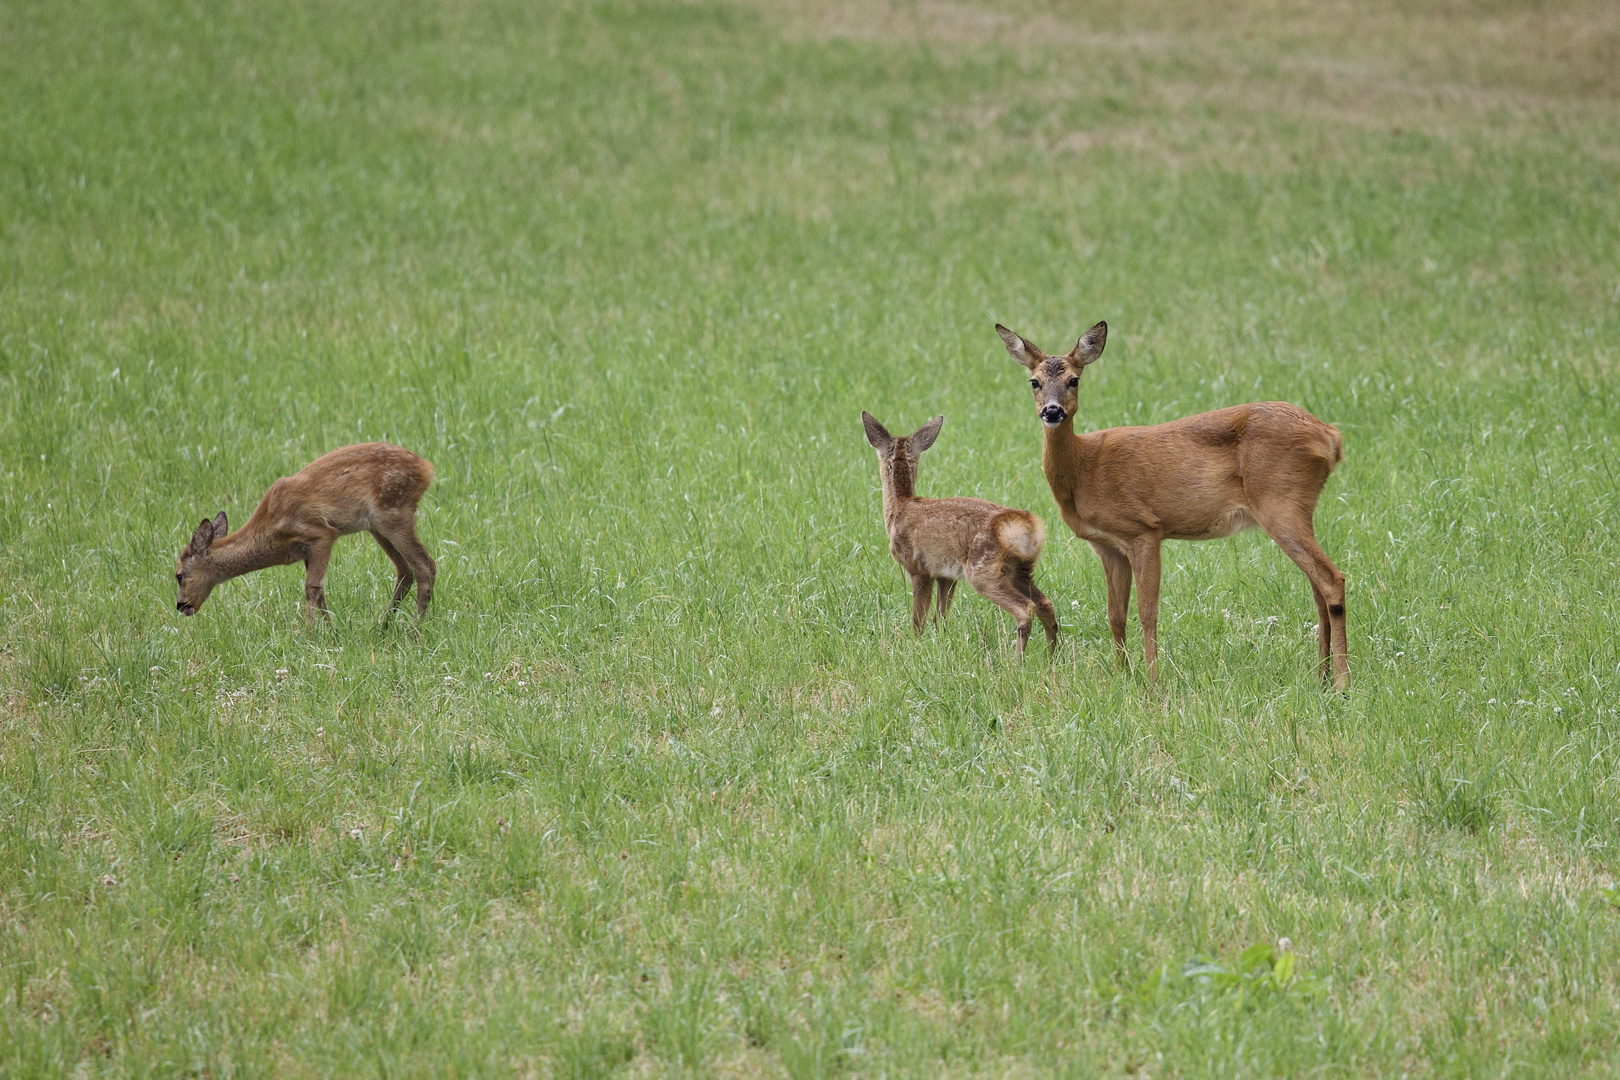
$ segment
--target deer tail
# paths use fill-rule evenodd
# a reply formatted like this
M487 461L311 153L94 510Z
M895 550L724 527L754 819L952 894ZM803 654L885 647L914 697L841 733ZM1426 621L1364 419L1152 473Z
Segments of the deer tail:
M1038 559L1044 547L1046 537L1044 525L1038 516L1022 511L1012 511L999 516L994 526L997 539L1005 549L1016 558L1031 565Z

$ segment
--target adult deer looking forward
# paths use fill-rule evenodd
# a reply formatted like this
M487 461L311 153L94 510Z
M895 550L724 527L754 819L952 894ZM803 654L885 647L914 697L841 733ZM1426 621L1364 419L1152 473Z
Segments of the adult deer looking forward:
M187 616L195 614L218 583L267 567L302 562L306 563L306 618L311 621L327 612L324 593L328 562L337 537L368 530L396 566L396 586L389 610L390 615L415 581L418 618L425 612L432 595L437 566L414 532L417 503L433 480L433 465L413 453L382 442L344 447L322 456L291 477L275 480L241 530L229 534L226 513L201 521L176 564L177 610Z
M1043 469L1064 520L1102 559L1107 585L1107 614L1116 651L1125 656L1125 621L1134 573L1148 674L1156 675L1156 637L1161 569L1160 546L1164 539L1203 540L1228 536L1258 524L1306 574L1318 610L1320 666L1341 689L1348 685L1344 576L1320 548L1314 535L1313 514L1321 490L1343 454L1340 432L1290 403L1268 402L1233 406L1153 426L1125 427L1075 434L1080 376L1103 354L1108 326L1099 321L1066 354L1051 357L1018 334L998 324L996 328L1013 359L1028 369L1036 410L1044 426Z

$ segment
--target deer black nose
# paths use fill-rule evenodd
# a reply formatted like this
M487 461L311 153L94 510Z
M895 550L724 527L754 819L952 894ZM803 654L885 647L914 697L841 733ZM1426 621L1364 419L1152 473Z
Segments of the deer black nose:
M1052 404L1043 408L1040 413L1040 417L1045 424L1055 426L1062 423L1067 417L1065 410L1060 405Z
M182 600L181 602L177 602L176 607L177 610L183 613L185 610L186 605Z

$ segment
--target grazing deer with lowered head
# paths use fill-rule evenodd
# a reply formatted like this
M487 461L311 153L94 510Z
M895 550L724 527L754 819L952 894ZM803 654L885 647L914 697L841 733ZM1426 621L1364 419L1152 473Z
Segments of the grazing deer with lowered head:
M1043 467L1063 519L1101 558L1107 583L1107 614L1116 651L1124 658L1126 613L1134 573L1149 676L1156 674L1161 542L1166 539L1202 540L1225 537L1258 524L1308 576L1318 613L1320 663L1325 677L1329 666L1339 689L1348 685L1344 576L1320 548L1314 534L1313 515L1319 494L1343 454L1340 432L1290 403L1268 402L1229 407L1157 425L1074 433L1078 388L1083 370L1101 356L1106 342L1107 324L1101 321L1087 331L1068 354L1049 357L1028 340L998 324L996 329L1014 360L1027 368L1037 411L1045 427Z
M1017 652L1023 654L1031 631L1032 614L1040 619L1052 649L1056 649L1057 625L1052 603L1033 583L1033 571L1045 542L1044 525L1034 514L974 498L923 499L915 496L914 483L920 455L933 444L943 423L943 416L936 417L910 436L894 437L875 419L863 410L862 419L868 440L878 453L883 494L883 516L893 558L911 577L914 598L912 622L915 633L922 633L933 591L937 583L939 618L947 617L957 582L964 577L981 596L1012 614L1017 624Z
M419 618L429 606L437 565L415 535L416 506L433 479L433 465L409 451L382 442L343 447L322 456L291 477L280 478L272 484L245 525L229 534L226 513L202 521L176 563L177 609L187 617L196 613L218 583L265 567L306 563L306 616L309 621L327 613L325 602L326 571L334 542L340 536L368 530L395 565L397 577L390 616L415 580Z

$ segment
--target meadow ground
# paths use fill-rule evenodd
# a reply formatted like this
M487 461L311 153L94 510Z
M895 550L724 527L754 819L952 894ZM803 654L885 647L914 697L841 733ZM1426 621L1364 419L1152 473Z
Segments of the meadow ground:
M1558 1076L1620 1071L1620 597L1620 387L1620 9L1608 2L869 3L16 3L0 4L0 1064L5 1076L207 1076ZM1316 515L1324 545L1348 575L1353 690L1327 695L1315 678L1314 611L1304 578L1263 535L1167 548L1158 685L1111 663L1099 564L1053 513L1024 379L991 331L998 319L1058 350L1099 317L1113 332L1083 391L1083 427L1149 422L1252 399L1292 400L1344 430L1347 454ZM340 542L329 581L332 624L306 631L295 568L227 583L191 621L174 613L173 558L205 513L243 520L269 482L335 445L396 440L438 465L420 525L441 572L429 618L380 627L392 570L368 538ZM862 407L898 430L947 415L919 482L924 494L976 494L1043 513L1052 535L1039 578L1062 612L1061 649L1017 662L1002 613L963 594L948 627L912 639L905 582L887 554Z

